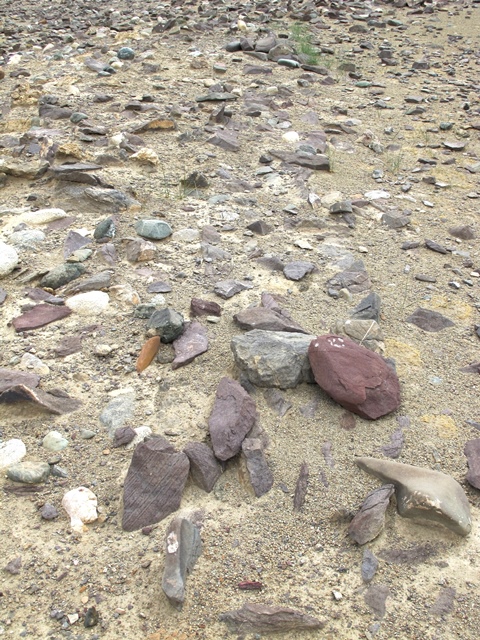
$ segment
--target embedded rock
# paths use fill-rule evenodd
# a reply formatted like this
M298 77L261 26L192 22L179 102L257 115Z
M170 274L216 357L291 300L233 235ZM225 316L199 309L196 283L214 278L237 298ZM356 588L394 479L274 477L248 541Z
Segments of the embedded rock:
M263 307L251 307L234 315L235 322L243 329L249 331L254 329L270 331L307 333L302 327L275 309L270 309Z
M238 633L250 632L254 633L296 631L303 630L321 629L326 624L316 618L290 608L284 607L250 603L246 602L240 609L236 610L228 611L220 615L219 620L224 622L234 631Z
M212 450L207 444L199 442L189 442L184 448L184 452L190 460L190 471L193 481L201 488L207 492L211 492L214 487L216 482L222 473L222 468L215 456Z
M480 438L470 440L465 444L464 451L467 458L469 470L466 476L468 483L477 489L480 489Z
M245 459L250 480L256 497L260 497L269 491L273 485L274 478L264 454L262 442L259 438L245 438L242 444L242 452Z
M165 564L162 582L162 588L171 605L181 610L185 597L185 589L186 575L191 572L202 550L202 544L198 527L185 517L177 517L172 520L167 530L165 542Z
M308 350L308 356L316 382L322 389L344 408L365 418L376 419L397 409L400 403L400 385L396 374L379 355L354 342L350 338L331 335L324 335L316 338L312 341Z
M377 537L384 528L385 514L390 502L390 498L395 490L393 484L387 484L369 493L365 499L360 509L351 522L349 526L348 532L351 538L360 545L366 544Z
M198 322L191 322L187 327L184 333L174 340L173 345L175 353L175 357L172 363L172 369L176 369L190 363L198 356L204 353L208 350L208 339L206 329Z

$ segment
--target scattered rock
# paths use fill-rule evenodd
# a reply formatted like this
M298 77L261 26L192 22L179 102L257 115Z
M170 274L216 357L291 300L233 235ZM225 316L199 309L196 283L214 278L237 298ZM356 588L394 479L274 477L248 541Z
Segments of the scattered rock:
M42 444L44 448L50 451L56 452L65 449L68 445L68 441L62 434L57 431L51 431L42 439Z
M110 299L107 293L100 291L89 291L84 293L80 293L71 297L66 300L66 306L79 316L87 316L91 315L96 316L101 314L108 308Z
M172 234L172 230L169 224L164 221L155 219L141 219L136 222L135 227L135 231L142 237L153 240L160 240L166 238Z
M197 298L192 298L190 306L191 314L194 316L212 316L221 317L221 307L217 303L212 301L204 300Z
M449 327L455 326L455 323L438 312L422 308L419 307L416 311L407 318L406 322L413 324L425 331L432 332L437 332Z
M19 259L18 254L15 248L1 241L0 242L0 278L4 277L11 273L16 267L18 265Z
M249 308L234 315L235 322L243 329L249 331L254 329L270 331L307 333L302 327L275 309L270 309L262 307L249 307Z
M71 281L81 276L86 270L84 265L77 263L66 263L56 267L50 271L40 280L40 286L44 288L57 289L67 284Z
M373 320L378 323L380 322L381 300L379 295L374 292L371 292L355 307L351 314L353 318L364 320Z
M77 410L82 405L81 401L72 398L63 391L57 389L50 392L46 392L39 389L32 389L22 384L20 384L6 390L0 394L0 404L14 405L24 403L29 403L40 410L59 415Z
M13 481L29 484L38 484L46 481L50 474L50 466L48 463L28 461L29 462L20 462L9 466L6 473L8 478Z
M343 335L348 337L360 345L376 353L383 353L385 349L383 334L382 330L375 320L366 320L353 318L342 321L337 321L332 330L331 333L338 335Z
M56 519L59 515L59 513L56 507L51 504L47 502L41 507L40 512L42 519L49 521Z
M173 341L173 345L175 353L175 358L172 363L172 369L176 369L190 363L198 356L204 353L208 350L208 339L206 329L198 322L190 322L187 326L183 334Z
M4 569L6 572L12 575L17 575L19 574L22 567L22 560L21 556L19 556L8 562Z
M250 603L245 603L240 609L236 610L228 611L220 615L220 621L225 622L231 630L237 633L249 633L280 632L316 629L322 629L326 624L316 618L290 608L284 607Z
M251 289L253 285L251 283L232 280L227 281L221 281L216 283L214 289L215 294L224 299L228 299L239 293L244 290Z
M464 454L466 455L469 469L465 479L475 488L480 489L480 438L467 441L464 448Z
M185 446L184 451L190 461L190 472L195 483L206 492L211 492L222 472L222 468L209 446L203 443L197 442L190 442Z
M290 280L297 281L301 280L308 274L315 270L315 265L309 262L301 261L295 261L286 264L283 269L283 272L286 278Z
M385 522L385 514L390 502L390 498L394 492L394 485L387 484L369 493L365 499L360 509L354 517L349 526L348 532L350 536L357 544L362 545L373 540L382 532Z
M371 585L365 593L364 598L365 602L372 610L375 615L376 619L382 619L386 612L386 600L390 595L390 591L386 585L378 584Z
M37 387L40 381L39 374L23 372L15 370L0 368L0 393L13 387L19 385L24 385L33 388Z
M242 452L244 456L250 480L256 497L260 497L269 491L273 485L274 479L264 454L262 442L259 438L245 438L242 443Z
M169 308L166 308L155 311L150 317L147 326L148 330L160 336L162 343L171 343L182 334L185 325L184 320L182 315L173 309Z
M373 578L378 568L379 562L370 549L366 548L364 551L361 567L361 572L362 578L365 583L369 583Z
M308 464L304 461L301 466L299 476L297 480L294 497L293 507L295 511L300 511L304 504L306 496L308 486L309 472Z
M160 346L161 341L160 336L154 336L145 342L138 357L136 365L136 370L139 374L148 367L151 363L157 354Z
M70 518L70 525L73 531L77 533L81 533L86 530L85 524L91 523L97 520L97 499L94 493L88 488L82 486L66 492L62 500L62 505Z
M178 609L182 608L185 597L186 581L186 575L191 572L202 550L202 545L199 530L189 519L182 517L175 517L167 528L165 543L165 564L162 582L162 588L171 605Z
M22 440L15 438L13 438L4 442L0 442L0 470L7 468L11 465L18 463L26 454L26 447Z

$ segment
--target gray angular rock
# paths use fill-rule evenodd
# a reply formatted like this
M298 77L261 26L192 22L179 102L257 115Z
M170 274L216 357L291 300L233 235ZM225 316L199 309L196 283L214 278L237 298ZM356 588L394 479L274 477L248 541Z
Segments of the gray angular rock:
M378 323L380 321L381 301L380 297L376 292L372 292L363 299L360 302L354 309L351 314L352 318L367 320L373 320Z
M366 548L363 555L361 567L361 575L364 582L367 583L371 582L378 568L379 562L375 556L370 549Z
M231 458L239 452L245 437L255 424L257 416L255 403L239 383L229 377L223 377L220 381L217 389L213 407L208 423L213 449L216 457L220 460L226 460Z
M90 291L97 291L107 289L110 287L112 279L112 271L103 271L78 282L76 281L69 285L63 290L62 295L69 296Z
M211 492L214 487L216 482L222 473L222 467L214 455L213 451L207 444L199 442L189 442L184 448L184 452L190 460L190 471L193 481L201 488L207 492Z
M147 327L151 335L160 335L162 343L171 343L182 334L185 324L183 316L172 308L164 308L156 311L151 315L147 324Z
M145 238L153 240L160 240L166 238L172 234L172 230L169 224L163 220L155 219L140 219L135 224L135 230L137 234Z
M387 586L382 584L374 584L376 585L371 585L365 593L364 598L366 604L371 608L377 619L383 618L386 612L386 601L390 594L390 592Z
M187 573L191 572L202 550L202 545L199 530L189 519L182 517L175 517L169 525L166 533L165 544L165 564L162 582L162 588L171 605L178 609L182 608L185 597L185 585Z
M98 187L87 187L84 191L85 195L96 203L113 212L124 211L138 211L141 206L138 201L122 192L115 189L102 188Z
M361 293L371 288L371 282L366 271L362 270L346 270L337 274L327 281L327 285L329 289L334 291L338 294L338 290L345 288L352 293Z
M177 452L165 438L157 436L138 445L134 452L124 484L122 527L124 531L134 531L159 522L179 508L184 487L188 478L189 468L189 460L183 452Z
M261 387L274 387L283 389L292 388L303 382L311 383L314 381L307 353L313 336L296 333L278 332L258 330L254 330L245 334L234 337L231 342L231 347L236 365L245 372L249 381L254 384Z
M391 497L395 490L393 484L386 484L379 488L374 490L368 494L359 510L350 523L348 530L348 534L357 544L362 545L374 539L380 534L384 527L385 519L385 512L389 505Z
M438 523L460 535L465 536L469 534L472 527L469 503L463 489L452 477L440 472L401 463L366 457L356 459L357 466L387 483L392 483L395 487L398 513L402 516L423 522Z
M262 442L259 438L245 438L242 444L242 452L245 459L250 480L256 497L260 497L269 491L273 485L274 480L273 475L268 465L264 452Z
M140 239L132 240L126 245L126 257L129 262L144 262L152 260L155 258L157 251L155 244L146 240L138 238Z
M321 629L325 626L324 622L291 608L250 603L246 602L240 609L228 611L219 616L220 621L224 622L234 631L238 633L251 632L255 633L296 631Z
M304 278L308 274L315 270L315 266L313 263L305 261L295 261L288 263L284 266L283 271L286 278L293 281L298 281Z
M50 467L49 463L28 461L14 464L7 468L7 476L10 480L27 484L37 484L46 481L50 473Z
M250 289L254 286L250 282L246 282L233 280L229 280L227 281L221 281L216 283L214 289L214 293L220 297L224 299L228 299L239 293L245 290Z
M133 417L135 397L133 393L125 393L112 399L102 411L99 417L100 422L107 428L111 438L115 437L116 430L124 425L124 423L131 419Z

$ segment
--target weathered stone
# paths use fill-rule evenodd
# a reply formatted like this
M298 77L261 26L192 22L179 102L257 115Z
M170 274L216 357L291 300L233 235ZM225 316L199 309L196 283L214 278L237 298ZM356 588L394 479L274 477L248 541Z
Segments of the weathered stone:
M400 405L400 386L396 374L379 355L372 352L349 339L331 335L324 335L316 338L311 342L308 352L309 361L317 384L341 406L365 418L376 419L395 410Z
M54 347L55 357L65 357L74 353L76 353L82 350L82 338L79 336L66 336Z
M84 273L86 269L84 265L77 263L66 263L56 267L47 273L40 281L40 286L45 288L56 289L61 287L67 284L71 281L79 277Z
M0 470L4 469L10 466L10 465L18 463L26 454L26 447L22 440L15 438L0 443Z
M31 388L37 387L40 381L40 377L34 373L30 373L14 370L0 368L0 393L14 386L21 384Z
M419 308L405 320L407 322L413 324L425 331L432 332L437 332L449 327L453 327L455 323L438 312L422 308Z
M249 282L240 281L232 280L222 281L216 283L214 289L215 294L224 299L228 299L239 293L245 290L250 289L254 286Z
M63 256L65 260L75 252L75 251L91 244L91 239L83 235L72 230L70 230L67 235L64 241L63 248Z
M374 490L368 494L359 510L352 520L349 526L348 532L350 536L357 544L362 545L374 539L380 534L384 527L385 521L385 514L390 502L390 498L394 492L394 485L388 484Z
M343 201L338 201L332 204L329 209L330 213L335 214L352 213L353 209L352 206L352 202L349 200L341 200Z
M295 153L282 151L270 150L270 154L275 157L280 159L288 164L291 164L314 170L331 171L329 156L302 152Z
M179 508L182 494L189 473L189 460L183 452L177 452L164 437L155 437L136 446L124 484L122 528L126 531L134 531L161 521L171 513Z
M46 481L50 473L50 467L49 463L28 461L26 462L21 462L12 465L7 468L7 477L13 481L29 484L37 484Z
M162 220L154 219L140 219L135 224L135 231L141 236L148 239L157 240L164 239L172 234L172 230L169 224Z
M51 431L43 438L42 443L43 447L51 451L55 452L60 451L64 449L68 446L68 441L62 434L57 431Z
M250 632L255 633L297 631L315 629L321 629L325 626L324 622L291 608L250 603L246 602L240 609L225 612L219 616L220 621L225 622L231 629L237 633L241 633Z
M208 350L208 339L206 329L198 322L190 322L187 326L183 334L173 341L173 345L175 352L175 358L172 363L172 369L176 369L190 363L198 356L204 353Z
M143 239L138 239L128 242L126 248L126 257L129 262L146 262L155 259L157 248L154 243L148 241Z
M165 543L165 564L162 582L162 588L171 605L181 610L185 597L185 589L186 575L191 572L202 550L202 545L199 530L189 519L182 517L175 517L167 528Z
M161 309L154 312L148 320L147 327L150 332L160 336L162 343L171 343L183 333L185 323L182 315L173 309L169 308Z
M108 293L101 291L85 291L87 292L77 294L67 299L65 305L78 315L83 316L88 316L90 315L97 316L104 312L108 308L110 299Z
M364 598L366 604L371 608L374 613L376 618L379 619L383 618L386 612L386 601L390 594L389 588L385 585L379 584L371 585L365 593Z
M102 424L107 427L110 437L114 437L117 429L123 426L126 421L130 420L133 415L134 409L134 401L135 397L133 393L125 393L112 399L100 414L99 419Z
M177 126L175 120L169 119L155 118L155 119L148 121L143 122L133 126L131 129L131 132L136 134L145 132L156 131L171 131L176 130Z
M451 227L448 230L450 234L454 236L463 240L468 240L475 239L476 235L475 230L471 226L467 225L461 225L457 226Z
M96 187L88 187L83 191L87 197L106 209L116 212L125 210L130 211L139 211L141 206L138 201L115 189L111 189Z
M212 411L208 423L213 449L216 457L221 460L226 460L236 455L240 450L245 437L255 424L257 416L255 404L253 400L237 381L224 376L219 382Z
M94 239L98 242L105 243L116 236L116 227L114 219L112 217L108 217L97 224L94 231Z
M207 141L211 144L221 148L227 151L237 152L240 148L240 143L239 143L237 134L233 131L222 131L220 130L215 133L215 135Z
M66 296L74 295L91 291L96 291L110 288L112 277L112 271L103 271L81 281L70 284L63 290L62 294Z
M272 388L270 389L265 389L264 394L265 399L269 407L273 409L279 416L283 417L292 406L292 403L291 403L285 399L283 394L277 389Z
M355 271L351 270L346 270L335 275L327 282L327 286L338 294L338 291L345 288L352 293L361 293L371 288L371 282L366 271L362 270Z
M372 292L363 299L360 302L354 309L351 314L354 319L373 320L378 323L380 321L381 301L380 296L374 292Z
M6 390L0 394L0 404L18 404L25 402L35 405L40 409L55 414L60 415L77 410L82 405L81 401L72 398L62 391L58 390L50 392L46 392L39 389L32 389L23 384L19 384Z
M276 310L263 307L250 307L234 315L235 322L243 329L249 331L254 329L283 332L308 333L295 322Z
M114 441L112 446L116 448L117 447L128 444L133 441L137 434L134 429L128 426L123 427L119 427L115 430L114 435Z
M315 264L305 261L295 261L288 263L284 266L283 271L284 274L287 279L295 281L298 281L302 279L308 274L315 270Z
M461 486L451 477L440 472L396 462L365 457L356 459L357 465L362 469L388 483L392 483L395 487L398 511L401 516L411 518L420 522L439 523L460 535L465 536L469 534L472 527L469 503Z
M383 353L385 346L383 340L383 332L375 320L366 320L353 318L343 321L341 320L337 321L332 330L331 333L338 335L345 335L357 343L376 353Z
M40 512L41 517L45 520L49 521L53 520L58 517L59 513L56 507L53 505L47 502L41 507Z
M86 524L93 522L97 519L98 515L97 510L97 497L89 488L81 486L68 491L62 498L62 505L70 518L70 525L73 531L77 533L81 533L86 530Z
M199 442L189 442L184 448L184 452L190 460L190 471L193 481L201 488L207 492L211 492L222 472L222 467L215 457L211 448L206 444Z
M475 488L480 489L480 438L467 441L464 448L464 454L466 455L469 469L465 479Z
M48 161L42 159L25 161L15 160L11 158L0 158L0 172L15 177L27 179L35 179L41 177L48 170L50 165Z
M390 442L382 446L381 450L384 455L391 458L398 458L402 450L404 442L404 436L401 427L392 433L390 438Z
M18 253L14 247L1 241L0 242L0 279L10 274L14 270L17 265L19 261Z
M307 463L303 462L300 469L299 476L297 480L294 496L293 507L295 511L300 511L304 504L308 487L309 473L309 468Z
M220 317L222 309L218 303L212 301L204 300L197 298L192 298L190 305L191 314L194 316L202 316L209 315L213 316Z
M312 336L295 333L254 330L245 334L234 337L231 342L231 347L237 366L245 372L250 382L261 387L293 388L302 382L314 382L307 354Z
M264 454L262 442L259 438L244 438L242 445L242 452L245 459L250 480L256 497L260 497L269 491L273 485L274 479Z
M426 239L425 242L425 246L432 251L446 255L449 251L444 247L438 243L432 240Z
M374 577L378 567L379 563L378 559L375 556L367 547L364 551L361 567L361 572L362 578L365 583L369 583Z
M4 568L6 572L12 575L17 575L19 574L22 567L22 560L21 556L19 556L15 558L11 560L10 560Z

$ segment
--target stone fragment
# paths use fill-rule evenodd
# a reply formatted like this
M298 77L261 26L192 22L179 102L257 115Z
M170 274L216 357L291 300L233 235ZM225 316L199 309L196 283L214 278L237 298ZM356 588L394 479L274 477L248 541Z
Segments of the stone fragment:
M134 452L124 484L122 527L124 531L134 531L161 521L171 513L179 508L184 487L188 477L189 469L189 459L183 452L177 452L164 437L157 436L138 445Z
M456 140L452 141L445 141L443 142L443 146L450 150L457 151L461 151L465 148L466 144L466 142L458 141L459 140ZM0 165L0 170L2 170L1 167Z
M17 385L24 385L31 388L37 387L40 381L39 374L23 372L15 370L0 368L0 393L8 389Z
M297 480L294 496L293 507L295 511L300 511L304 504L306 496L308 486L309 472L308 464L305 462L303 462L300 469L299 476Z
M361 567L361 575L364 582L367 583L371 582L378 568L379 562L375 555L367 547L364 551Z
M84 273L86 269L84 265L77 263L64 263L48 272L40 281L40 286L46 288L57 289L67 284L71 281L79 277Z
M162 588L171 605L178 609L182 608L185 597L185 586L187 573L191 572L202 550L202 544L198 527L185 517L176 517L171 522L167 530L165 542L165 564L162 582Z
M114 397L103 410L99 417L100 422L108 429L110 437L114 437L116 429L122 426L126 422L132 418L134 410L134 401L135 397L133 393L127 392Z
M215 457L211 448L204 443L198 442L189 442L184 448L184 452L190 460L190 472L195 483L206 492L211 492L222 472L222 467Z
M136 363L136 371L140 373L149 366L155 357L158 352L160 345L160 336L154 336L146 341L142 347Z
M129 242L126 247L126 257L129 262L146 262L155 259L157 251L156 245L143 239L137 239Z
M109 296L106 292L98 291L88 291L84 293L80 293L67 299L65 303L68 308L78 315L83 316L96 316L101 314L109 307Z
M438 471L434 471L406 464L366 457L356 459L357 466L387 483L392 483L395 487L398 512L401 516L411 518L421 522L438 523L450 529L460 535L465 536L469 534L472 527L469 503L461 486L451 477Z
M352 206L352 202L349 200L338 201L333 203L330 207L329 212L334 214L352 213L353 209Z
M114 238L116 234L116 227L115 222L113 218L109 216L97 224L94 231L94 238L96 242L105 243Z
M328 171L332 170L331 169L329 157L325 155L302 152L301 151L296 153L270 150L270 154L286 163L300 166L306 168L319 171L319 170Z
M206 329L198 322L190 322L182 334L173 341L173 345L175 353L175 358L172 363L172 369L176 369L190 363L198 356L204 353L208 350L208 339Z
M91 291L96 291L110 288L112 277L112 271L103 271L80 281L75 281L70 284L63 290L63 295L70 296Z
M112 446L116 448L121 446L126 445L133 441L137 434L136 434L135 430L128 426L120 427L115 430L114 437L114 441Z
M464 240L471 240L476 238L476 234L474 229L468 225L460 225L458 226L450 227L448 230L450 234L457 238Z
M451 587L441 587L439 594L436 600L430 608L430 613L435 616L442 616L442 618L448 614L452 611L454 607L454 603L456 595L456 590Z
M246 602L240 609L228 611L219 616L220 621L225 622L231 630L237 633L256 633L279 632L322 629L325 625L325 623L312 616L307 615L299 611L290 608L284 607L250 603Z
M125 211L139 211L141 207L139 202L122 192L115 189L111 189L98 187L87 187L84 192L88 199L92 200L105 209L111 210L112 212Z
M308 274L315 270L315 264L305 261L295 261L288 263L284 266L283 271L284 274L287 279L295 281L298 281L302 279Z
M63 256L65 260L75 252L75 251L91 244L91 239L83 235L72 230L70 230L67 235L64 241L63 248Z
M243 329L249 331L254 329L283 332L307 333L302 327L275 309L270 309L263 307L251 307L239 312L233 316L236 323Z
M392 433L390 437L390 442L382 446L381 450L384 455L391 458L398 458L402 450L404 442L404 435L401 427Z
M73 398L61 390L57 390L50 392L46 392L39 389L32 389L22 384L20 384L6 390L0 394L0 404L18 404L26 402L38 407L41 410L58 415L71 412L76 410L81 406L82 402Z
M35 179L41 177L48 170L50 166L49 162L43 159L31 160L27 162L10 158L0 158L0 172L14 177L26 179Z
M380 296L374 292L372 292L363 299L360 302L354 309L351 314L353 318L367 320L373 320L378 323L380 321L381 301Z
M349 535L357 544L362 545L373 540L380 534L384 527L385 521L385 514L390 502L390 498L394 492L394 486L391 484L386 484L379 488L374 490L368 494L359 510L350 523L348 530Z
M97 625L99 621L99 615L97 610L95 606L91 606L85 611L84 626L86 628L91 628Z
M375 320L366 320L353 318L343 321L341 320L337 321L332 330L331 333L338 335L343 335L348 337L357 343L376 353L383 353L385 349L383 334L382 330Z
M82 350L82 338L79 336L67 336L62 338L58 344L54 347L55 357L65 357L74 353L76 353Z
M312 336L295 333L254 330L245 334L234 337L231 342L231 347L236 365L245 372L250 382L261 387L274 387L284 389L293 388L302 382L313 383L313 377L307 355Z
M141 236L148 239L157 240L164 239L172 234L172 230L169 224L162 220L154 219L140 219L135 224L135 231Z
M439 253L444 254L444 255L448 253L448 250L444 247L438 243L432 240L426 239L425 242L425 246L429 249L435 252Z
M21 461L26 454L26 447L22 440L14 438L0 443L0 470L2 470Z
M149 121L143 122L139 124L134 126L131 130L131 132L136 134L145 132L156 131L171 131L176 130L177 126L175 120L167 119L156 118Z
M237 134L233 131L224 131L218 130L207 142L213 145L221 148L227 151L237 152L240 148L240 143L239 143Z
M19 260L18 254L15 248L9 245L4 242L0 241L0 278L4 277L12 272L18 264Z
M7 293L3 288L0 288L0 306L4 303L6 299L8 294Z
M371 585L365 593L364 598L366 604L371 608L377 619L382 619L386 612L386 601L390 594L389 588L385 585L379 584Z
M172 289L171 285L166 282L161 281L157 281L152 283L147 287L147 293L168 293L172 291Z
M192 316L213 316L220 317L222 309L218 303L211 301L201 299L197 298L191 298L190 309Z
M19 574L22 567L22 560L21 556L19 556L15 558L11 560L10 560L4 568L6 572L12 575L17 575Z
M372 352L349 339L331 335L324 335L316 338L311 342L308 352L309 361L317 384L341 406L365 418L376 419L397 409L400 403L400 385L396 374L379 355Z
M45 520L49 521L53 520L58 517L59 513L56 507L53 505L47 502L41 507L40 512L41 517Z
M268 465L264 452L262 442L260 438L245 438L242 443L242 452L245 459L248 473L256 497L260 497L269 491L273 485L274 480L273 475Z
M217 458L224 461L233 457L240 451L243 440L255 424L257 416L255 404L253 400L238 382L228 377L223 377L220 381L216 393L213 408L208 421L210 435L214 452Z
M345 288L352 293L362 293L371 288L371 282L366 271L362 270L355 271L353 270L346 270L337 274L327 281L327 285L329 289L335 291L337 295L340 290Z
M160 336L162 343L171 343L183 333L185 323L182 315L173 309L169 308L166 308L155 311L148 320L147 327L150 332Z
M70 518L70 524L73 531L77 533L81 533L86 530L85 524L93 522L97 519L97 499L94 493L88 488L82 486L69 491L63 496L62 505Z
M453 327L455 323L438 312L419 307L416 311L407 318L406 317L406 322L413 324L425 331L432 332L437 332L449 327Z
M277 389L266 389L264 393L264 397L269 407L273 409L279 416L283 417L292 406L292 404L284 398L283 394Z
M64 449L68 446L68 441L62 434L57 431L53 430L46 434L42 441L43 447L50 451L56 452L60 451Z
M224 299L228 299L239 293L245 290L250 289L254 286L249 282L240 281L232 280L222 281L216 283L214 289L214 293L220 297Z
M42 462L26 461L28 462L20 462L9 466L6 473L8 478L13 481L20 482L27 484L36 484L45 482L50 474L50 464Z
M470 485L480 490L480 438L467 441L464 448L464 454L466 455L469 469L466 478Z

